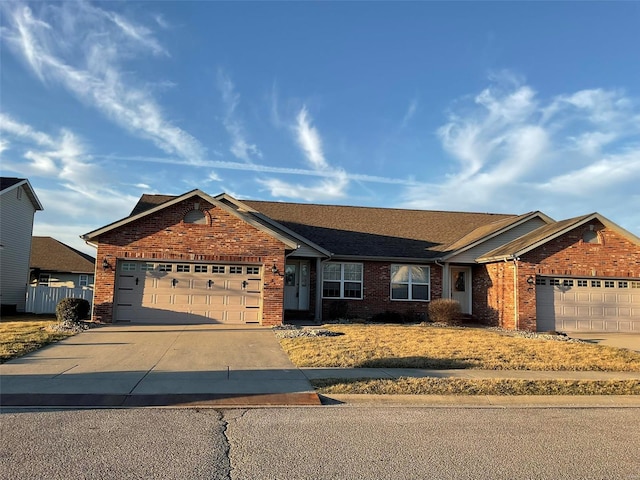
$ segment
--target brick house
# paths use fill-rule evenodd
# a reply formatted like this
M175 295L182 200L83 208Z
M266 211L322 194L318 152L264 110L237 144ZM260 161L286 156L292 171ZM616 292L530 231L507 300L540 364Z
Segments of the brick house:
M82 236L98 249L93 314L96 320L160 323L252 323L277 326L285 317L321 320L339 316L369 318L386 310L425 319L430 300L438 298L458 299L465 314L485 323L514 329L580 331L640 331L640 239L597 213L557 222L539 211L518 215L412 210L238 200L224 193L214 197L195 189L180 196L143 195L129 216Z

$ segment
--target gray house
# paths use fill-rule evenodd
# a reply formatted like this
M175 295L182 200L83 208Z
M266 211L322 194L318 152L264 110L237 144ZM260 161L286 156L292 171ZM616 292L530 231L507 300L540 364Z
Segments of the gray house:
M9 314L13 312L21 312L25 310L25 304L26 288L29 281L31 244L34 218L35 211L44 210L28 179L9 177L0 177L0 301L2 314Z

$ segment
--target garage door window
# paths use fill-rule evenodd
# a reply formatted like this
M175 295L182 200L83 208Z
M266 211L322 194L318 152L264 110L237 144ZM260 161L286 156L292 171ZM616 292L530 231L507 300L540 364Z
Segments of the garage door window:
M124 271L135 271L136 269L136 263L128 262L123 262L121 265L121 270Z
M190 265L186 264L178 264L176 267L176 271L179 272L190 272Z
M597 288L601 287L601 281L599 280L592 280L591 283L591 287Z
M173 265L171 264L159 264L158 267L158 271L163 272L171 272L172 270Z
M142 263L144 264L140 264L140 270L143 271L153 271L155 266L153 263Z
M260 271L260 268L258 267L247 267L247 274L249 274L258 275Z
M229 273L232 274L242 274L242 267L238 266L231 266L229 269Z
M195 265L194 268L194 272L197 273L207 273L208 270L207 265Z
M213 265L212 268L211 272L213 273L224 274L225 272L225 266L215 265Z

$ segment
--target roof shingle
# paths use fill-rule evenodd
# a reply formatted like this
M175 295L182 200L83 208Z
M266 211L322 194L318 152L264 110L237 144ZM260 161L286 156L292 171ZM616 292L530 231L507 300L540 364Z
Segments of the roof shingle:
M30 268L45 271L72 273L85 273L90 274L94 272L95 259L91 256L81 252L51 237L45 237L33 236L32 240Z

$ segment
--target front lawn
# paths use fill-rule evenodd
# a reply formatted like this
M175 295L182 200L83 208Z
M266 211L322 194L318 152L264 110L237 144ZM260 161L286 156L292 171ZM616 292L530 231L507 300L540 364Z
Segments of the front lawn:
M4 316L0 322L0 363L3 363L13 358L19 357L44 346L70 336L75 333L56 331L51 328L58 324L55 316L45 315L18 315L16 316Z
M589 344L513 336L503 332L482 328L463 328L414 325L330 325L325 328L343 335L335 336L281 338L279 342L297 367L341 367L455 369L461 368L497 370L599 371L640 371L640 354L625 350Z

